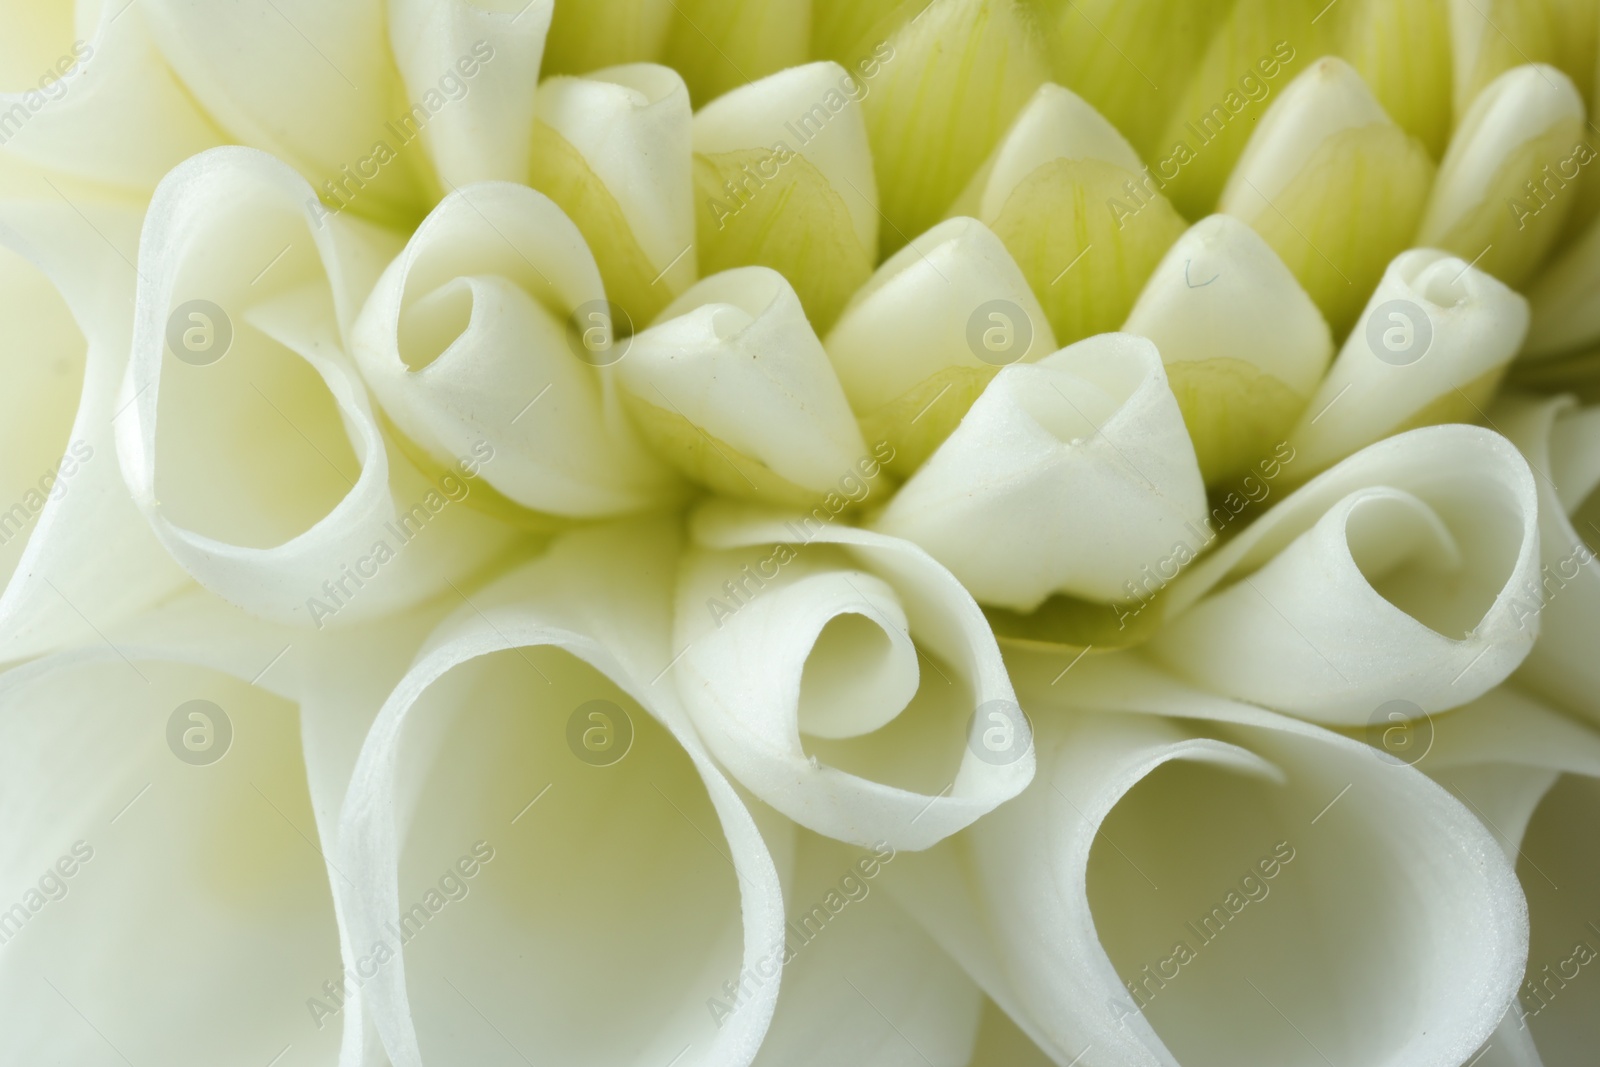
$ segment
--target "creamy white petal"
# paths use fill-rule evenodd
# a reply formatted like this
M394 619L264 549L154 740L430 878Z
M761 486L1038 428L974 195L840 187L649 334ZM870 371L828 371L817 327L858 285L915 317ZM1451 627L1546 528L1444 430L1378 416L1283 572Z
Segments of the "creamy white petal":
M542 513L581 518L620 514L669 500L676 481L662 464L645 452L619 405L611 363L625 355L627 340L617 337L599 273L578 229L548 198L521 185L497 182L474 185L450 194L419 227L403 252L382 275L351 334L353 354L388 416L441 467L471 459L483 441L491 441L496 455L481 469L484 480L515 503ZM606 337L592 346L588 336L598 327Z
M1593 159L1594 149L1578 147L1584 133L1584 104L1572 81L1553 66L1526 64L1503 73L1479 94L1453 134L1416 237L1418 245L1441 248L1468 260L1511 285L1520 285L1562 234L1562 225L1578 194L1567 186L1577 179L1581 159Z
M1538 477L1542 565L1537 574L1531 574L1517 591L1522 614L1538 614L1540 638L1518 675L1519 683L1568 709L1600 723L1600 667L1594 654L1595 636L1600 630L1600 566L1593 546L1600 543L1600 508L1594 503L1600 484L1600 408L1580 408L1569 397L1543 400L1516 394L1502 398L1493 411L1497 423L1520 449Z
M950 436L897 494L874 523L877 530L918 543L954 573L979 601L1027 612L1057 592L1104 601L1126 599L1144 567L1168 555L1179 540L1197 546L1207 540L1207 500L1194 452L1154 344L1130 334L1106 334L1072 345L1034 365L1003 368Z
M763 267L747 267L723 272L698 282L663 311L656 325L634 337L617 368L632 411L660 454L700 483L736 495L810 503L828 491L866 455L866 447L840 383L791 286L779 273Z
M786 885L786 935L782 994L755 1067L830 1067L846 1063L863 1067L967 1067L973 1051L982 997L974 983L878 885L900 855L886 845L864 853L810 834L801 834L794 877ZM758 973L738 976L746 988L768 981ZM714 1001L719 1015L728 1004L726 987Z
M1538 631L1538 616L1521 605L1522 591L1540 567L1537 491L1526 462L1505 438L1477 427L1445 426L1416 430L1372 445L1300 488L1171 585L1164 608L1169 621L1150 646L1158 658L1213 691L1326 723L1360 725L1388 701L1407 700L1425 713L1463 705L1499 683L1526 658Z
M819 833L865 847L881 841L897 849L925 849L1019 793L1033 774L1029 726L1018 710L994 639L977 605L949 572L909 542L809 516L773 517L714 503L698 514L693 528L700 549L685 561L677 595L674 672L678 690L711 751L742 785L786 816Z
M813 164L844 201L860 245L876 254L879 219L871 154L859 101L845 96L839 87L851 77L836 63L824 61L791 68L736 89L706 105L695 114L693 126L694 150L701 155L721 154L754 147L768 148L781 142Z
M629 64L574 77L560 76L547 79L537 93L533 186L548 193L571 214L596 250L611 298L624 306L640 328L695 278L692 160L692 117L687 89L675 70L654 64Z
M424 154L406 149L416 134L403 128L409 107L420 104L433 113L447 98L408 100L389 48L383 0L361 0L327 5L319 0L246 0L221 6L206 0L138 0L157 46L188 91L231 137L287 160L320 190L342 188L358 214L382 218L413 218L432 180Z
M38 661L0 678L0 729L4 754L4 907L20 900L26 920L0 950L0 986L7 996L0 1055L14 1062L155 1062L198 1067L241 1055L265 1063L291 1043L306 1062L335 1063L341 1019L314 1020L305 1003L340 972L340 935L330 883L339 876L320 853L294 703L246 680L272 656L264 632L239 634L211 626L203 651L120 644Z
M44 32L32 51L37 65L23 66L20 56L0 67L0 151L58 171L114 185L148 189L182 159L226 140L183 88L152 42L142 10L117 9L113 4L39 5L62 9L78 38ZM8 24L4 33L28 36L26 28ZM7 11L6 22L30 15Z
M1237 481L1282 440L1321 379L1334 351L1327 321L1280 258L1253 229L1231 216L1218 214L1196 223L1174 244L1146 284L1123 329L1149 338L1157 347L1195 446L1206 482L1213 485Z
M1527 945L1526 911L1512 869L1476 818L1423 775L1374 757L1365 746L1311 725L1185 689L1126 658L1080 664L1054 689L1058 662L1020 664L1024 693L1040 722L1041 775L1029 791L952 842L891 872L893 891L1062 1065L1079 1056L1098 1064L1266 1063L1460 1064L1488 1035L1515 988Z
M360 890L350 936L357 946L387 945L394 957L375 964L357 998L369 1002L389 1055L399 1067L440 1060L482 1062L511 1048L540 1060L702 1064L748 1064L770 1020L777 982L717 1029L701 992L782 950L782 901L772 856L746 806L705 754L667 684L651 684L669 655L669 602L677 536L670 523L594 528L560 540L547 555L481 591L435 634L379 713L360 755L342 815L342 860ZM455 882L477 879L458 895L442 878L456 869ZM615 731L593 745L585 731Z
M1027 281L1000 239L974 218L951 218L933 227L888 258L856 293L824 344L848 398L870 440L888 439L902 456L900 468L908 473L916 468L950 432L999 367L1014 362L1033 362L1057 348L1049 322Z
M153 536L131 499L116 460L113 427L129 344L128 306L133 300L139 211L133 206L72 188L72 202L45 190L49 200L9 199L0 203L0 311L8 327L0 351L7 387L0 410L0 572L6 584L0 598L0 660L14 660L65 645L98 641L94 627L111 627L181 584L185 578Z
M1018 115L1003 139L974 177L953 208L953 214L971 214L990 223L999 216L1014 189L1039 167L1058 159L1103 161L1135 174L1143 168L1138 155L1119 131L1088 103L1071 91L1051 82L1040 87Z
M1436 250L1412 249L1394 258L1290 437L1303 460L1296 472L1303 476L1322 469L1368 444L1412 426L1480 419L1507 364L1515 355L1528 326L1527 301L1503 284L1459 258Z
M342 217L321 217L308 188L288 167L253 150L224 147L185 163L163 182L151 207L140 249L141 276L129 374L118 402L128 407L116 422L118 456L133 497L165 547L193 577L226 599L262 616L320 626L332 616L345 623L433 594L507 545L511 532L462 501L471 489L453 473L429 476L389 449L355 367L345 354L343 333L383 263L395 254L396 237Z
M422 128L422 138L440 181L449 188L478 181L523 181L528 172L535 98L542 56L554 6L554 1L482 3L464 0L388 0L389 36L409 97L420 100L430 93L441 94L450 102Z

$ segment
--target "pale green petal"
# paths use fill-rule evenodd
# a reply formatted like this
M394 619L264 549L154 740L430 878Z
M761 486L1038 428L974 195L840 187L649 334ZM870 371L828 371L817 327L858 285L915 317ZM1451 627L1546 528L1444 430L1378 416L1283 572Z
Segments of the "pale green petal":
M597 258L608 298L628 314L634 327L641 328L695 278L691 116L688 95L681 78L669 68L645 63L597 71L583 78L558 77L545 80L538 91L529 184L553 199L578 226Z
M1568 31L1551 20L1550 0L1450 0L1455 115L1459 122L1479 94L1495 79L1507 70L1520 64L1549 62L1555 58L1557 36Z
M1048 32L1051 66L1055 80L1079 93L1111 121L1149 160L1166 156L1172 146L1161 137L1184 90L1203 61L1216 26L1226 18L1234 0L1046 0L1040 4Z
M1219 210L1247 220L1283 259L1323 311L1336 337L1345 333L1391 258L1408 244L1435 170L1423 147L1392 122L1353 69L1341 59L1327 57L1314 64L1288 86L1262 119L1222 194Z
M877 72L863 75L871 90L864 101L886 225L879 238L882 252L892 252L935 223L956 198L1025 102L1048 75L1040 41L1018 0L935 0L872 52Z
M794 286L816 331L828 330L852 294L870 276L878 245L878 211L875 181L860 98L864 87L836 63L820 62L790 69L735 90L702 108L694 118L696 228L700 269L708 274L744 265L765 265L781 272Z
M684 74L694 103L700 105L736 87L804 62L808 57L811 14L809 0L790 0L780 3L750 3L743 0L673 0L674 17L670 20L663 61Z
M1229 487L1274 453L1310 397L1334 352L1327 323L1288 269L1259 235L1231 215L1215 215L1195 225L1174 245L1143 290L1123 329L1154 340L1164 362L1208 486Z
M1595 293L1600 291L1600 221L1597 221L1530 282L1526 290L1531 312L1531 322L1524 354L1530 358L1548 357L1582 349L1600 339L1600 300L1595 300Z
M1326 17L1338 21L1338 53L1350 62L1394 121L1426 147L1433 159L1442 157L1453 123L1453 88L1449 0L1343 0Z
M1127 334L1106 334L1073 345L1037 364L1002 369L949 438L898 493L874 524L876 529L918 543L953 572L981 603L1032 613L1054 593L1108 602L1133 598L1144 569L1172 553L1176 543L1188 544L1186 562L1211 542L1204 488L1176 401L1167 387L1158 352L1149 341Z
M667 308L658 324L634 337L618 367L630 410L659 454L700 484L734 495L809 505L828 492L868 453L844 392L792 289L782 276L765 267L745 267L705 278Z
M1173 86L1181 93L1154 152L1171 165L1155 164L1164 178L1171 178L1169 195L1182 212L1193 219L1213 212L1228 176L1273 99L1316 58L1328 51L1333 25L1331 18L1313 22L1326 0L1237 0L1219 29L1214 32L1198 69L1185 86Z
M1584 133L1583 101L1567 77L1553 67L1526 65L1508 70L1481 92L1459 125L1443 160L1416 242L1455 253L1512 286L1521 286L1561 234L1563 224L1578 195L1573 186L1585 161L1594 159L1594 149L1580 143Z
M956 218L939 224L890 257L858 292L825 343L830 359L869 442L888 441L895 454L890 469L906 477L946 438L1001 365L1038 360L1057 348L1048 322L1022 273L998 238L976 219Z
M1516 354L1527 325L1526 301L1500 282L1453 256L1418 248L1395 258L1290 437L1302 456L1293 473L1297 481L1382 438L1415 426L1454 421L1479 421L1507 364Z

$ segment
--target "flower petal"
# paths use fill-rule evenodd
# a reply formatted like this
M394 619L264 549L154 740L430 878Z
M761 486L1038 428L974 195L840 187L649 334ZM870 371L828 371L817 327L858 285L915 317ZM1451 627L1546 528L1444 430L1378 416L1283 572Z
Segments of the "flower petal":
M875 524L880 531L918 543L953 572L980 602L1030 613L1054 593L1104 601L1125 599L1144 564L1168 552L1175 540L1205 538L1207 503L1194 453L1156 350L1149 341L1127 334L1106 334L1071 346L1034 365L1004 368L988 386L957 429L890 502Z
M1420 714L1462 705L1498 684L1528 656L1539 622L1517 598L1539 567L1537 491L1525 461L1505 439L1476 427L1448 426L1412 431L1370 446L1295 492L1174 583L1165 605L1167 624L1150 645L1156 656L1188 677L1218 692L1326 723L1358 725L1388 701L1408 700Z
M1016 709L995 641L975 603L950 573L910 542L805 517L791 523L713 504L697 516L694 534L703 551L689 556L680 579L675 635L677 687L709 748L740 783L775 809L816 832L865 847L883 840L896 849L925 849L1017 794L1033 774L1027 724ZM962 735L969 743L956 760L953 741Z

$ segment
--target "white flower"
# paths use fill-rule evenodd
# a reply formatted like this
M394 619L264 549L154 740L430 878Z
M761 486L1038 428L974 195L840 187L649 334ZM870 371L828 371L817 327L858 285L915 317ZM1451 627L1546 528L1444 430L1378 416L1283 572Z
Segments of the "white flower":
M1593 1L961 0L865 5L837 0L144 0L124 5L15 4L0 16L0 1063L813 1065L1586 1064L1598 1040L1595 816L1600 810L1600 508L1592 349L1600 342L1600 236L1591 139L1600 9Z

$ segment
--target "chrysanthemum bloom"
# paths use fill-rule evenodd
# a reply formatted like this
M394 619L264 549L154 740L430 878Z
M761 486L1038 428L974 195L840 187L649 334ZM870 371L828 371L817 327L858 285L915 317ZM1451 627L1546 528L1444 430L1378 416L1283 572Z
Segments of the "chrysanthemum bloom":
M1596 0L145 0L104 4L0 3L0 560L0 1064L913 1066L1587 1066L1600 1042L1600 405L1600 187Z

